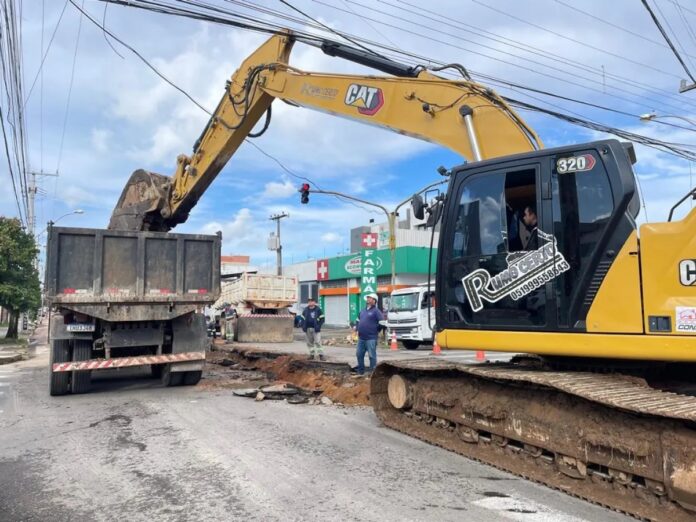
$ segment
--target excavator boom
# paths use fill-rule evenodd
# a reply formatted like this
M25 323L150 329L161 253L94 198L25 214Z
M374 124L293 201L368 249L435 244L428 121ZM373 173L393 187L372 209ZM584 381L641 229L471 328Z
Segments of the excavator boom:
M432 74L423 68L415 68L332 42L323 43L324 52L395 75L391 77L313 73L301 71L288 64L293 42L292 33L274 35L246 59L227 84L224 94L190 156L179 155L174 176L170 178L143 170L134 171L113 212L109 229L166 231L185 221L191 209L239 147L266 112L269 122L271 103L277 98L291 104L321 111L389 129L396 132L443 145L471 161L536 150L541 147L541 142L532 129L494 92L468 79L446 80Z

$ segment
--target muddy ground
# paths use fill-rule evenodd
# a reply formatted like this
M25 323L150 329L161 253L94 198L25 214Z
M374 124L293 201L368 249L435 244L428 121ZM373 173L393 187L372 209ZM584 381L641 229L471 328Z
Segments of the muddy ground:
M369 405L369 377L355 375L348 364L324 361L309 360L306 355L276 353L252 348L231 348L216 344L208 354L204 378L197 387L204 389L237 389L259 387L266 385L288 383L303 389L317 399L326 397L333 402L348 405Z

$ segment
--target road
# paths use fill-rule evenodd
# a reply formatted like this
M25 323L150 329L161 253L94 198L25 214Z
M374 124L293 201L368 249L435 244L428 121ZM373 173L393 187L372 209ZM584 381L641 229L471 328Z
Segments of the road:
M623 516L485 466L382 427L368 408L298 405L272 401L257 402L233 396L230 390L205 391L200 388L165 388L145 376L115 379L103 377L95 382L92 394L52 398L47 393L47 349L39 342L34 359L0 367L0 521L211 520L425 520L614 521L628 520Z

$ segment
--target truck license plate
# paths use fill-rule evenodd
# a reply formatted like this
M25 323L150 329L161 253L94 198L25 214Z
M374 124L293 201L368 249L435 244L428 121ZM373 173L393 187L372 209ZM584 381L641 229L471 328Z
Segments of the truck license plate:
M95 324L85 324L75 323L66 325L68 332L95 332Z

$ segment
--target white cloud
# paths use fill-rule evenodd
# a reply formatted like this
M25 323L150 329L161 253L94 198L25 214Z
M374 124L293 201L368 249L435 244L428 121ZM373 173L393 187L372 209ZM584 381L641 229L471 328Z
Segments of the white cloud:
M277 182L270 182L266 184L262 196L263 197L271 199L280 199L289 197L297 192L297 187L288 180L281 183Z
M326 243L336 243L340 241L341 241L342 237L338 234L333 232L328 232L330 233L326 233L321 236L321 240Z
M108 129L100 128L92 129L91 138L92 145L97 152L104 153L108 151L112 136L113 136L113 132Z

